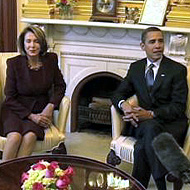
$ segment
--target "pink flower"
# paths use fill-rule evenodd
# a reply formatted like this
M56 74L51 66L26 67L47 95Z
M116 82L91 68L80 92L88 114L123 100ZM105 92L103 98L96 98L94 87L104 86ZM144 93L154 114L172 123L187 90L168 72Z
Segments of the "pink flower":
M46 172L45 177L48 178L53 178L54 176L54 170L52 171L50 170L46 170Z
M44 190L43 184L37 182L33 184L33 186L32 190Z
M34 170L42 170L46 169L46 166L40 163L35 164L32 168Z
M25 172L24 172L21 177L21 183L22 183L29 178L29 174Z
M61 3L66 4L68 3L67 0L61 0Z
M62 176L57 180L56 185L58 188L63 189L61 188L66 188L71 182L71 180L68 176L64 175L66 176Z
M48 167L48 170L54 171L55 169L59 167L58 162L54 161L53 162L52 161Z
M71 176L75 173L74 172L73 168L69 166L65 171L65 175Z
M65 181L60 180L59 178L56 183L56 185L57 187L63 189L61 188L66 188L67 186L68 185L63 182Z
M59 167L58 162L54 162L56 161L52 162L51 162L49 166L47 168L45 177L46 176L48 178L53 178L55 174L55 169Z

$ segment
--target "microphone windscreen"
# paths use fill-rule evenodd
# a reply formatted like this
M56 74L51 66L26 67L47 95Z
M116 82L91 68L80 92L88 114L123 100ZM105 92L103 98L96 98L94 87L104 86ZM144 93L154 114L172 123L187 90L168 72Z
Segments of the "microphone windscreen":
M186 156L185 155L182 149L178 144L172 135L168 133L161 133L161 134L154 138L153 142L152 143L155 153L162 164L168 171L169 172L171 172L175 177L180 178L186 183L189 183L190 181L190 162Z

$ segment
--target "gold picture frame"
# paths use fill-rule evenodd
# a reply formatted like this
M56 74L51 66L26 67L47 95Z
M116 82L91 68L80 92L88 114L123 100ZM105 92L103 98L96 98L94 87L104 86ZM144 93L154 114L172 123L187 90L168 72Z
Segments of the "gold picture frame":
M139 24L157 25L162 26L165 18L165 16L169 2L169 0L145 0L142 11L140 17Z

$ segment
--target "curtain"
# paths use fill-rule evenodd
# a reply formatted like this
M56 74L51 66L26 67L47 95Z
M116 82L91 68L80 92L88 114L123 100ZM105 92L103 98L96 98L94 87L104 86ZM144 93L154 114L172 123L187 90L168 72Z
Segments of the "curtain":
M0 0L0 52L13 52L17 51L17 4L16 0Z

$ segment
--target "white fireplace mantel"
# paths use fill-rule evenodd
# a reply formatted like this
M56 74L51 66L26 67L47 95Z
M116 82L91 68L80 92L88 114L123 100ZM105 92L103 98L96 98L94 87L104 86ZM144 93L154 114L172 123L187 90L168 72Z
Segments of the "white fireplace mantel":
M130 24L116 23L96 22L84 21L70 20L52 19L48 19L30 18L22 18L21 21L27 23L45 24L56 24L63 25L78 26L95 27L113 28L133 29L137 29L142 30L148 27L150 25L134 24ZM169 27L162 26L163 27L159 27L162 31L178 33L190 33L190 28Z
M96 73L107 72L115 74L121 77L125 76L130 63L145 56L139 45L140 43L140 38L142 30L148 27L147 25L110 23L100 22L93 22L70 20L44 19L22 18L21 22L41 24L41 25L45 26L48 42L50 46L50 50L56 52L59 57L59 62L67 85L66 94L72 100L73 93L78 85L86 78ZM165 34L165 54L170 57L185 64L188 62L185 59L190 53L189 47L190 29L184 28L160 27ZM70 119L70 115L66 131L71 132Z

